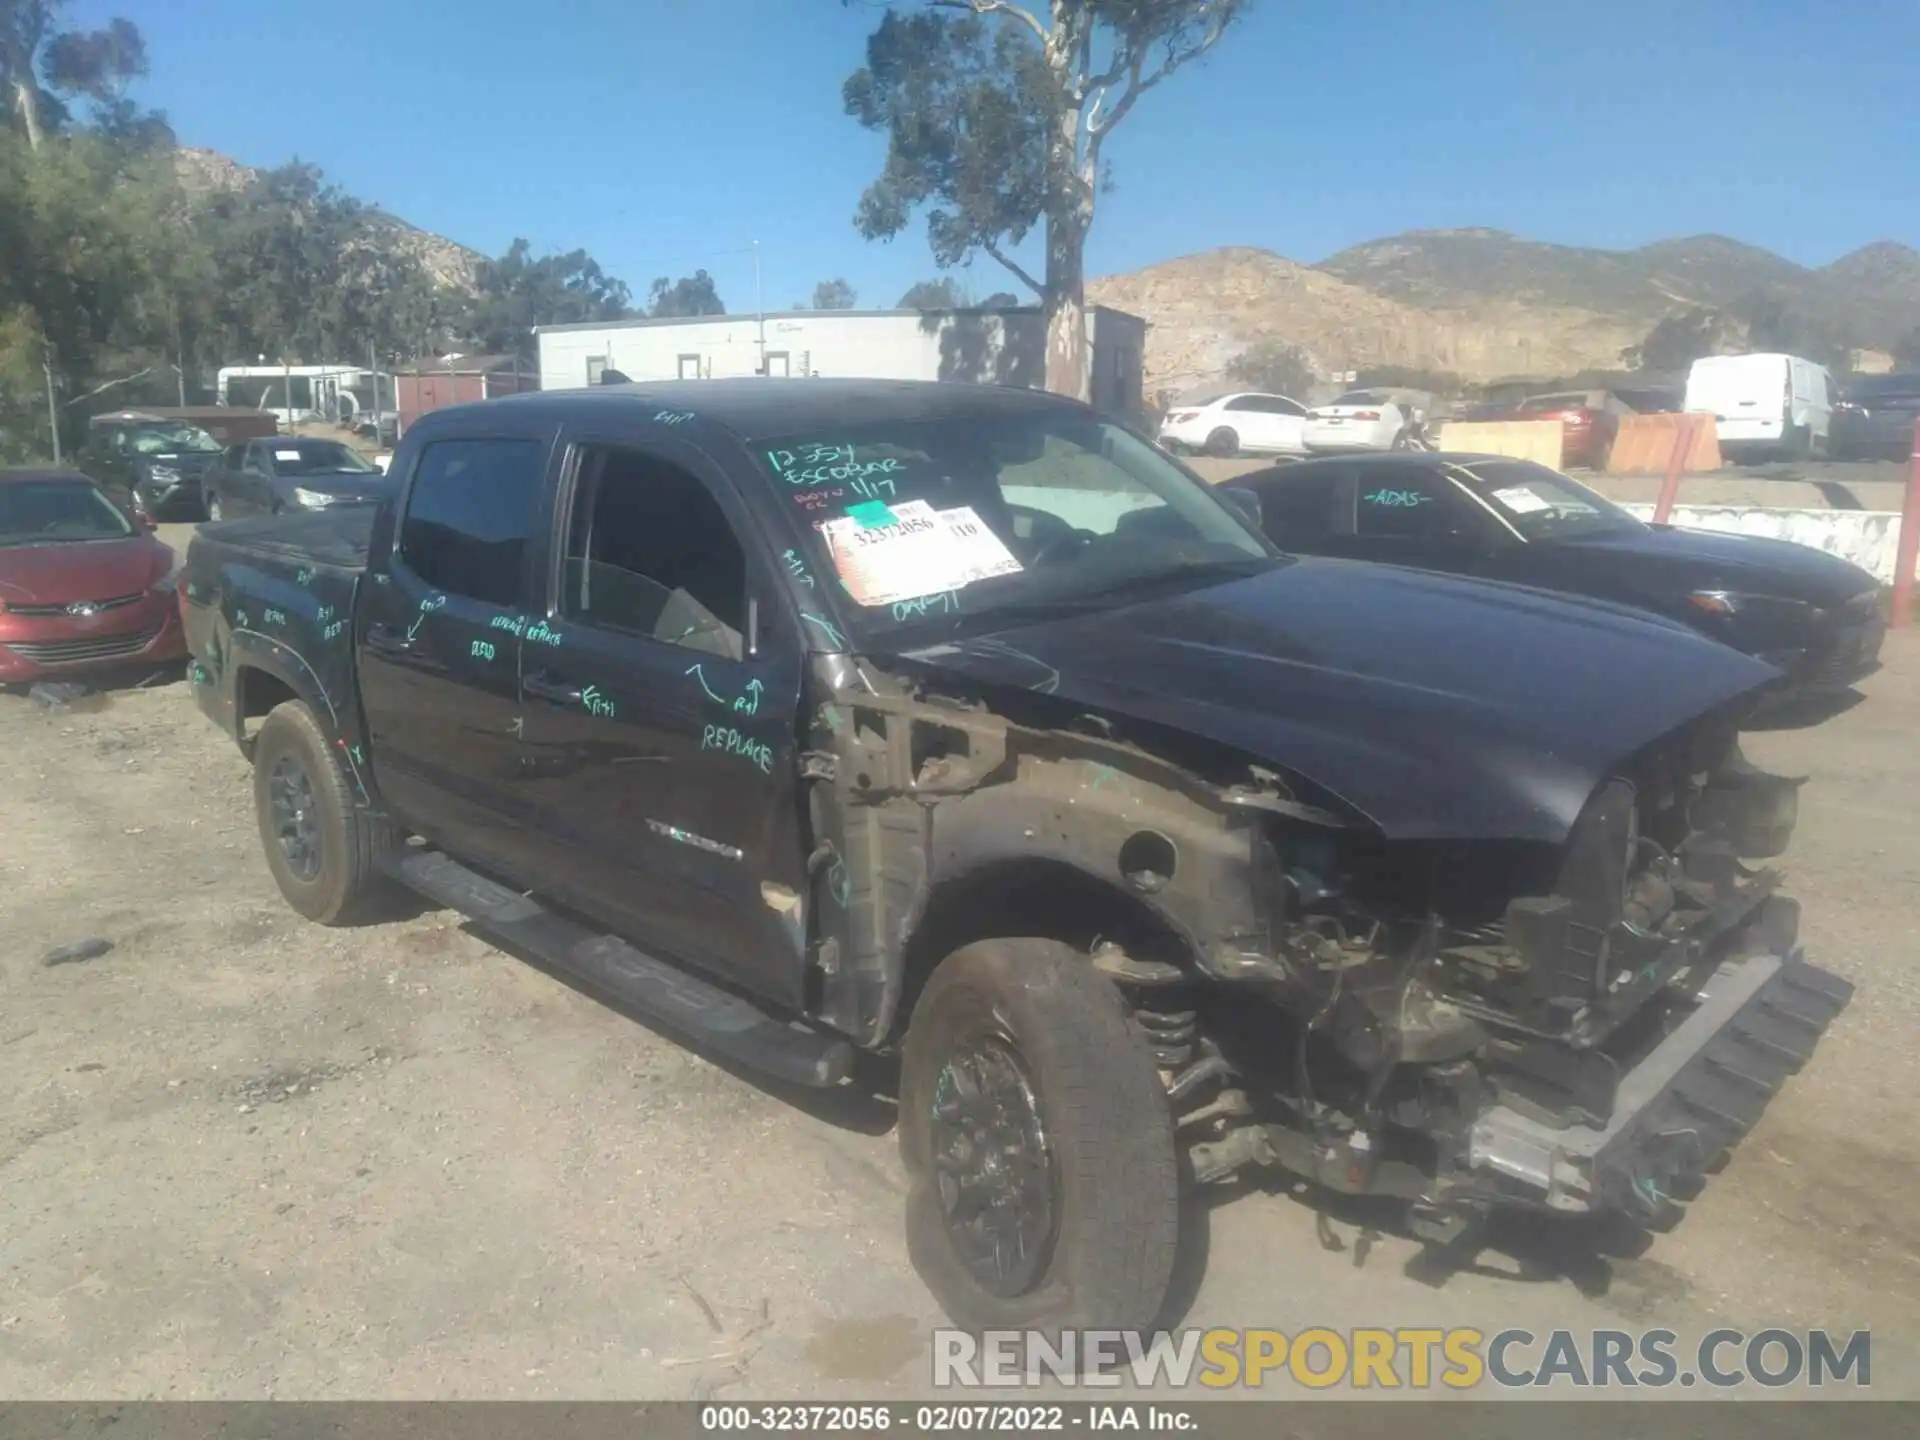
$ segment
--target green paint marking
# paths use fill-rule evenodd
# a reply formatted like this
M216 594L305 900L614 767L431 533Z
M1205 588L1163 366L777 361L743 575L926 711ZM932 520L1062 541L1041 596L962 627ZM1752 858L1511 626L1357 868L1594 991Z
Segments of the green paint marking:
M884 502L877 500L869 500L863 503L847 507L844 513L864 529L883 529L898 523L898 518Z

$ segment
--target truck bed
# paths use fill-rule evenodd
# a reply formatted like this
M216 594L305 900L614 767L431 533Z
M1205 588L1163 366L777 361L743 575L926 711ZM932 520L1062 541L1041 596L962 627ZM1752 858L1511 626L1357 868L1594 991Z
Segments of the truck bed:
M189 680L202 711L237 739L245 740L246 722L291 693L307 702L353 760L363 786L366 778L360 756L364 742L353 665L354 607L367 560L375 507L234 521L200 528L189 544L180 579L182 612L190 651Z

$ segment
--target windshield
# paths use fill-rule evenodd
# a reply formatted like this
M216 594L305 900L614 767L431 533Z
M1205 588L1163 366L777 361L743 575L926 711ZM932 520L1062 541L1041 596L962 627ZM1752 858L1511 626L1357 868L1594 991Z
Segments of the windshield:
M51 480L0 483L0 547L126 538L135 532L126 515L92 484L77 481Z
M921 628L957 632L978 616L985 624L1016 623L1015 611L1097 608L1284 564L1266 542L1204 485L1134 434L1076 411L1048 411L913 421L764 440L756 447L766 473L794 521L803 553L787 552L788 567L803 584L837 582L859 626L872 633Z
M291 445L275 444L272 449L275 471L286 476L344 473L357 474L379 473L376 467L358 451L340 442L326 441L312 441Z
M196 426L182 423L144 426L127 431L128 444L135 454L154 455L189 452L213 452L222 448L212 435Z
M1490 504L1528 541L1642 528L1641 522L1609 500L1560 472L1527 461L1491 461L1453 467L1455 474L1480 498Z

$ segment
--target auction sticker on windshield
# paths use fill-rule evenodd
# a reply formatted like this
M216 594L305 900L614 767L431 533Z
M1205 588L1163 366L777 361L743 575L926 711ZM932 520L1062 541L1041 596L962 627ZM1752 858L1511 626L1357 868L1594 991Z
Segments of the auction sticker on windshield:
M958 588L984 578L1017 572L1023 567L969 506L935 512L927 501L914 500L890 505L890 523L872 524L879 517L868 507L858 507L862 512L829 522L820 528L839 577L854 600L863 606L885 605Z
M274 454L276 460L285 461L298 461L303 457L298 449L275 449Z
M1517 514L1528 514L1554 508L1552 502L1541 497L1528 486L1517 486L1493 491L1493 498L1508 509Z

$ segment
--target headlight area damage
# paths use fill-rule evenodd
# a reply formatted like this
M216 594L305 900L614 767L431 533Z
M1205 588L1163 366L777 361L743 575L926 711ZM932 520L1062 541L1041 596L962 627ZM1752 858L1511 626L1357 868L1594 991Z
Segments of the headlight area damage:
M1335 1191L1405 1199L1416 1234L1440 1244L1499 1206L1622 1213L1647 1226L1670 1224L1716 1158L1745 1132L1851 996L1850 985L1807 964L1797 945L1798 907L1756 863L1782 853L1795 823L1800 782L1758 771L1741 755L1735 723L1744 703L1724 705L1611 765L1563 841L1391 839L1329 789L1231 748L1036 695L861 660L826 677L809 759L819 863L846 867L846 928L821 953L823 1019L875 1044L906 1015L927 965L978 934L1029 934L1072 942L1119 988L1154 1053L1195 1178L1219 1182L1251 1166L1278 1165Z

